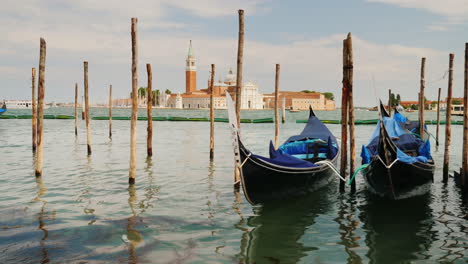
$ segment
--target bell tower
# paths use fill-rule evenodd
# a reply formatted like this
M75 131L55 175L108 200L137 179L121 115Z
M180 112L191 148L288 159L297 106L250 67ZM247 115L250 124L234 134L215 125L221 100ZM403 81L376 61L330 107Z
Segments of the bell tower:
M187 94L191 94L192 92L196 91L196 60L193 53L192 46L192 41L190 40L189 48L188 53L186 60L186 92Z

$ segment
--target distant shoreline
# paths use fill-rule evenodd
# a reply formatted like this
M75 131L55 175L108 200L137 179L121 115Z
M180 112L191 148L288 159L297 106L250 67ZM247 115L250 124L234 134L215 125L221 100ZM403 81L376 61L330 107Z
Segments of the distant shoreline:
M164 108L154 107L151 109L170 110L210 110L210 108ZM272 108L269 108L265 109L240 109L243 111L256 111L275 110ZM132 107L113 106L112 109L131 109ZM90 108L102 108L107 109L110 107L106 106L90 106ZM62 106L58 106L56 107L74 108L74 106L66 105ZM336 109L332 110L313 110L316 111L334 111L338 109L337 107ZM138 107L138 109L147 109L147 107ZM220 109L216 109L216 108L213 110L227 110L226 108ZM81 105L77 108L81 109ZM309 111L307 110L299 110L302 111ZM288 111L287 108L286 111Z

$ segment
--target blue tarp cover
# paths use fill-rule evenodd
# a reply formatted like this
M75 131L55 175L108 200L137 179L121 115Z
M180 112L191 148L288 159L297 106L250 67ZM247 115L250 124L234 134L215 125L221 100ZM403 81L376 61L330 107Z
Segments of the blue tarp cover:
M313 116L310 116L308 122L303 130L299 135L291 136L291 137L287 139L285 143L289 142L298 141L309 139L320 139L326 142L328 141L329 137L331 137L332 143L336 145L336 139L329 130L317 117Z
M397 158L401 161L410 164L416 162L428 163L428 159L432 159L430 152L430 140L424 141L412 134L408 130L401 127L401 121L407 119L399 113L394 115L394 117L384 117L383 120L385 128L390 137L397 147ZM362 147L361 156L363 164L366 164L370 162L372 156L377 155L379 139L380 121L379 121L368 145ZM418 156L414 157L405 154L404 151L409 151L416 152Z
M320 158L327 158L331 159L335 157L335 156L338 151L337 145L332 142L332 138L329 136L328 141L324 141L316 138L297 141L293 141L287 142L280 146L279 150L283 152L294 156L302 159L309 158L314 158L314 147L317 146L318 148L318 153Z
M324 124L315 116L311 116L301 134L288 138L284 144L280 146L278 150L275 150L272 142L270 140L270 158L268 158L252 154L255 157L273 164L286 167L299 168L316 167L317 165L294 156L295 155L301 156L310 152L308 158L313 158L313 152L310 145L319 144L319 157L332 159L338 154L338 148L336 139ZM307 145L309 145L309 152L307 149Z
M393 119L394 117L394 120L400 123L406 123L408 121L406 117L403 115L399 113L395 113Z
M279 150L275 150L275 149L271 140L270 143L269 150L270 154L270 158L268 158L253 154L251 155L257 158L273 164L286 167L298 168L302 168L315 167L319 165L297 158L285 153L283 153Z

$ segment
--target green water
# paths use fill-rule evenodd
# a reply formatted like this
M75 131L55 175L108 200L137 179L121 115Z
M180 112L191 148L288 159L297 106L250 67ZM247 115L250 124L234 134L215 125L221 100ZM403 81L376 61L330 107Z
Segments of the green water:
M451 178L448 186L441 183L441 167L443 156L443 145L438 149L433 146L433 155L438 165L431 191L428 195L400 201L382 200L368 194L361 175L357 175L358 194L338 194L338 181L309 196L252 207L241 194L233 193L233 159L229 127L226 123L215 123L215 161L209 162L209 122L154 122L154 157L146 160L146 121L138 121L138 158L136 186L128 188L130 121L113 121L113 139L108 140L108 121L92 120L92 155L87 157L84 121L79 120L79 136L74 137L74 120L45 120L45 137L43 177L36 180L33 173L33 156L31 150L31 120L0 120L0 150L2 154L0 169L0 263L466 263L468 259L468 209ZM256 153L266 155L268 143L274 136L274 124L242 124L242 136L247 147ZM452 126L451 169L458 169L461 164L462 126ZM299 132L305 124L296 124L294 120L307 118L307 112L287 113L287 122L280 127L280 140ZM208 110L154 110L154 116L208 117ZM374 126L356 126L357 148L365 144L373 131ZM257 118L272 117L272 111L244 111L241 118ZM49 108L45 114L73 114L73 108ZM321 119L339 119L339 111L316 112ZM356 119L375 119L378 112L356 111ZM114 109L114 116L129 116L130 109ZM107 109L92 109L91 116L107 115ZM340 135L340 125L327 125L335 135ZM23 110L9 110L9 114L29 114ZM216 111L216 117L227 117L226 111ZM435 119L435 113L428 112L425 119ZM444 139L444 126L441 126L441 139ZM415 119L416 113L410 113L409 117ZM429 126L430 131L435 132L435 126ZM145 116L145 110L141 109L140 115Z

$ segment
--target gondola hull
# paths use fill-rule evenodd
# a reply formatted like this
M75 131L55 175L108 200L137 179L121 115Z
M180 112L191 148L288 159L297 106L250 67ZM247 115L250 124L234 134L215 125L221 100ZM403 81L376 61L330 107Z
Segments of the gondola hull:
M396 161L388 170L379 159L375 157L371 162L368 167L363 170L364 177L369 191L380 196L392 199L402 199L423 194L428 192L433 181L434 170L435 168L432 163L417 163L409 164L398 161Z
M262 160L253 156L249 156L250 152L241 145L240 150L241 164L243 164L241 168L241 179L244 193L248 201L252 204L264 203L273 200L279 200L304 195L325 186L336 178L333 169L328 165L322 165L310 168L294 168L277 166ZM334 160L330 161L336 167L337 154Z

